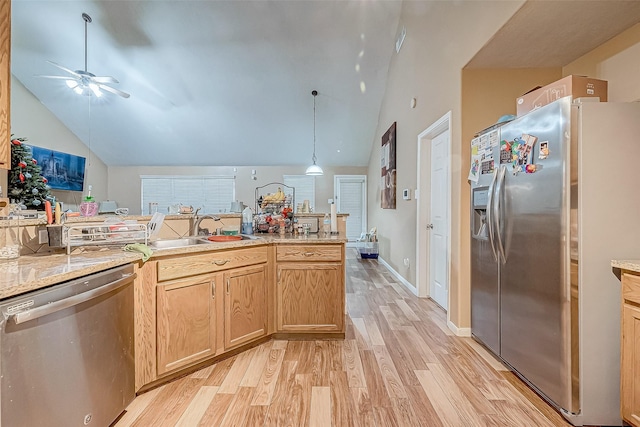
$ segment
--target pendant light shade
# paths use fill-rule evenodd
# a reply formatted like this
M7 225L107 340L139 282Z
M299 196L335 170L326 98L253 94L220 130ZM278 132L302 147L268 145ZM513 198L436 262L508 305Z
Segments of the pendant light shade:
M316 102L315 100L318 93L315 89L311 92L314 100L314 117L313 140L313 154L312 158L313 164L309 166L306 170L305 174L313 176L319 176L323 175L323 171L321 167L316 164L317 159L315 151L316 139L316 134L315 130L316 126Z
M307 168L305 173L306 175L319 176L323 175L323 169L314 162L315 163L311 165Z

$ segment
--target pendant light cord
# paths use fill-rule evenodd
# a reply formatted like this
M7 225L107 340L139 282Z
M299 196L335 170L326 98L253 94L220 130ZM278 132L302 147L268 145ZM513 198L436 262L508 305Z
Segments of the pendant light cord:
M313 161L312 165L308 167L305 173L307 175L316 176L323 175L323 171L321 167L316 164L317 160L316 153L316 97L318 93L316 90L314 90L311 92L314 98L313 111L313 152L312 161Z
M314 117L313 138L313 153L312 160L314 165L315 165L317 160L316 153L316 101L317 91L313 89L312 93L314 101Z
M316 155L316 104L316 94L314 94L314 122L313 133L314 137L313 142L313 158L312 156L313 163L315 166L317 160Z

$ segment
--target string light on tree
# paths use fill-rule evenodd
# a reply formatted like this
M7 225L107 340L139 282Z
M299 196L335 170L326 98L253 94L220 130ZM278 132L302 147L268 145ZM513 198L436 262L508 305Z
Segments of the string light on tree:
M24 144L27 138L14 138L12 134L10 142L11 144L11 169L9 173L8 185L9 189L8 194L13 203L17 203L29 208L39 210L44 208L44 200L54 200L50 195L50 188L47 183L47 179L41 175L41 169L36 160L33 158L30 147Z

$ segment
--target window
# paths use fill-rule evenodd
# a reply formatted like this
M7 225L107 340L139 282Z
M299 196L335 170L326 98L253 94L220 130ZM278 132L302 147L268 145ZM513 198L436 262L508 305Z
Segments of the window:
M315 212L315 176L299 175L283 175L284 184L295 188L295 200L294 213L298 213L298 206L301 206L305 200L309 200L309 206L312 211Z
M200 208L202 213L218 213L227 211L235 199L235 176L141 176L142 212L149 213L149 203L153 202L158 204L158 212L167 213L169 205L180 204L191 206L195 209Z

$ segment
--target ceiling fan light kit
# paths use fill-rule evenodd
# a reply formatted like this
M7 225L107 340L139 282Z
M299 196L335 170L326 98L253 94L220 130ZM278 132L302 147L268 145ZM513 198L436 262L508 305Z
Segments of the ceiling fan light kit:
M314 121L313 134L313 154L312 158L313 164L309 166L306 170L305 174L312 176L319 176L323 175L323 171L321 167L315 163L317 160L315 151L316 139L316 134L315 130L316 126L316 97L318 93L315 89L311 93L314 98L314 118L313 123Z
M98 76L87 71L87 25L92 22L92 18L86 13L82 13L82 17L85 23L84 52L84 70L72 70L66 67L60 65L52 61L46 61L50 64L70 74L70 76L37 76L40 77L65 80L66 85L76 93L82 95L93 95L100 98L103 94L103 91L112 93L120 96L124 98L130 98L129 94L120 90L107 85L107 83L112 84L118 84L118 80L110 76Z

